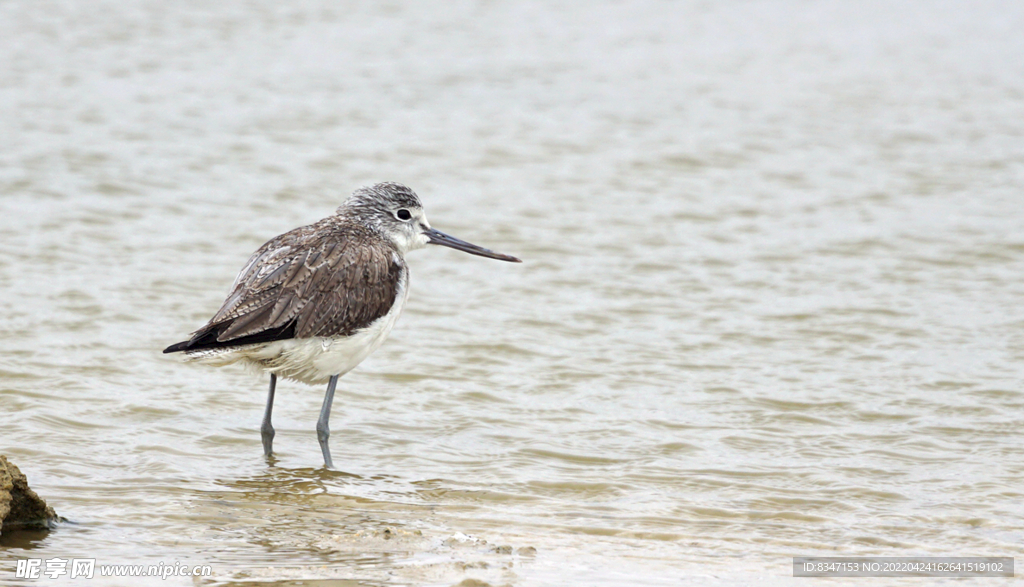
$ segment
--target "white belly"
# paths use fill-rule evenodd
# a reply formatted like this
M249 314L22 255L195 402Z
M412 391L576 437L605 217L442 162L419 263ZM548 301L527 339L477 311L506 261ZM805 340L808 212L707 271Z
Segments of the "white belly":
M219 349L204 350L185 353L188 360L215 366L227 365L238 362L260 372L269 373L310 384L325 384L331 376L344 374L354 368L380 347L389 334L402 311L407 297L407 280L401 280L395 303L387 315L380 318L365 328L347 337L320 337L286 340Z

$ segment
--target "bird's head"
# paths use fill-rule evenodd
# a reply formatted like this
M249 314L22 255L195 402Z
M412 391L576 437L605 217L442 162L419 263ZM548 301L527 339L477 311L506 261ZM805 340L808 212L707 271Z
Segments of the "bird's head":
M349 216L361 223L371 227L389 239L402 254L432 244L445 246L480 256L513 262L522 262L518 258L494 252L435 230L430 225L417 195L408 187L395 183L379 183L374 185L357 189L337 211L339 215Z

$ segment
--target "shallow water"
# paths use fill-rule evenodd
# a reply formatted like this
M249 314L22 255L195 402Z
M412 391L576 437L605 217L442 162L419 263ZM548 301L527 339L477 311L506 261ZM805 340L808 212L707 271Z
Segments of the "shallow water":
M791 583L791 556L882 555L1022 556L1024 551L1024 59L1024 6L1007 2L903 2L612 3L596 4L502 2L360 7L329 2L0 2L0 447L69 523L0 542L0 584L12 579L15 558L94 557L98 563L209 564L214 576L195 584L414 585L644 585ZM275 410L277 459L263 459L258 430L267 383L238 370L187 366L159 353L210 317L248 254L271 236L327 215L356 187L379 180L402 181L418 191L436 228L526 260L517 266L436 249L411 254L412 290L406 312L384 347L341 381L331 424L336 471L323 470L313 429L323 389L282 381ZM102 579L93 585L193 585L192 579Z

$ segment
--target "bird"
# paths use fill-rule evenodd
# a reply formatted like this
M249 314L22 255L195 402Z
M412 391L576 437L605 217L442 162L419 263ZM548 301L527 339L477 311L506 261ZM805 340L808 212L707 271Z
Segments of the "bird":
M240 363L257 372L270 374L269 390L260 431L265 456L270 459L273 449L272 411L278 377L313 385L328 384L316 427L317 436L326 468L334 468L329 447L329 419L338 380L378 349L390 333L404 307L409 289L409 271L404 255L433 244L480 256L521 264L522 260L478 246L431 228L417 193L404 185L388 181L356 189L331 216L274 237L256 250L240 270L225 301L213 317L187 340L167 346L163 353L183 353L186 360L214 366Z

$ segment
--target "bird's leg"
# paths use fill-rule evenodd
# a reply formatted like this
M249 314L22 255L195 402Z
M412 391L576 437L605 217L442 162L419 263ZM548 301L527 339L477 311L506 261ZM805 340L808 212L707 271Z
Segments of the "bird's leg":
M328 441L330 432L328 423L337 381L339 377L338 374L330 377L325 397L316 427L318 439L323 455L326 468L333 468Z
M266 407L264 417L261 426L261 437L266 457L272 455L272 445L275 431L271 423L272 411L275 394L277 375L271 372L269 389Z

